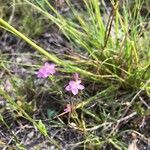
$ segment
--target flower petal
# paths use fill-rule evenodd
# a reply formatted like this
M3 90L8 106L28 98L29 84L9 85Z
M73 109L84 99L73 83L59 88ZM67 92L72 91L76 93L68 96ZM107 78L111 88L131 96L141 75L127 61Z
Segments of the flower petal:
M49 68L48 73L52 75L56 72L55 68Z
M71 93L72 91L73 95L77 95L78 93L78 89L76 88L71 88Z
M48 62L45 62L44 66L47 67L50 65Z
M76 83L78 86L81 82L81 80L77 80Z
M48 72L45 72L44 68L41 68L37 73L37 77L41 78L45 78L49 76L47 73Z
M52 75L56 72L55 65L56 64L46 64L45 66L45 70L50 74Z
M68 91L70 91L71 90L69 85L67 86L66 86L65 90Z
M76 87L80 90L83 90L85 87L83 85L79 85Z
M49 76L49 75L53 75L56 71L55 68L55 64L50 64L47 62L46 62L43 67L40 68L37 74L38 77L41 78L45 78Z
M69 83L69 84L72 88L73 85L74 87L76 83L75 82L75 81L71 80Z
M71 111L71 107L70 104L67 104L67 106L64 110L64 112L70 112Z

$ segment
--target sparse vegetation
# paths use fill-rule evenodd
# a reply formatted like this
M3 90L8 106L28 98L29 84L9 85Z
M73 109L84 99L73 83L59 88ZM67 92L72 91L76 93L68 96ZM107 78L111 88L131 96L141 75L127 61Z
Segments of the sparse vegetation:
M0 105L0 147L3 149L95 149L109 150L113 149L122 150L131 149L136 146L138 150L149 149L150 137L150 51L150 37L149 8L150 4L148 0L120 1L110 1L86 0L72 1L68 0L51 2L47 0L21 0L3 1L0 2L0 39L1 37L0 46Z

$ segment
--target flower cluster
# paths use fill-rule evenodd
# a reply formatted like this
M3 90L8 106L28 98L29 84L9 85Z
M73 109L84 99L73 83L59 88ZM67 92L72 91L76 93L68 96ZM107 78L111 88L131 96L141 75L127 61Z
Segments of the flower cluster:
M79 74L75 73L73 76L73 79L69 81L69 83L65 88L66 91L68 91L72 92L73 95L77 95L79 92L79 90L83 90L84 88L84 87L81 83L81 81L79 77ZM37 77L40 78L46 78L51 75L53 75L56 71L55 64L50 64L46 62L44 65L44 66L41 67L37 73Z
M46 78L51 75L52 75L56 72L55 65L56 64L50 64L46 62L43 67L41 67L37 73L37 77L40 78Z
M69 82L67 86L65 88L66 91L70 92L74 95L77 95L79 92L79 90L83 90L85 88L81 83L81 81L79 77L79 74L75 73L72 78ZM50 75L54 75L56 72L56 66L55 64L51 64L46 62L38 71L37 74L36 72L38 78L46 78L50 76ZM66 109L65 107L64 112L68 113L69 112L71 111L71 107L70 104L67 104Z

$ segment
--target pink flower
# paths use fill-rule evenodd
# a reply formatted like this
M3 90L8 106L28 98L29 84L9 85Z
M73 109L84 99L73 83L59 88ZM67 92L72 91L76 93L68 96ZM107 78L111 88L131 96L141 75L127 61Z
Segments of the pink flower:
M55 64L50 64L46 62L43 67L41 67L37 73L37 77L40 78L45 78L49 76L49 75L53 75L56 71L55 66Z
M70 104L67 104L66 109L65 107L64 112L71 112L71 108Z
M80 79L79 76L79 75L80 74L76 73L75 74L74 73L72 77L73 79L74 80L76 81Z
M84 88L83 84L82 86L81 84L81 80L77 80L75 81L71 80L68 85L68 87L67 85L65 89L66 91L70 91L74 94L72 95L77 95L79 91L79 90L83 90Z

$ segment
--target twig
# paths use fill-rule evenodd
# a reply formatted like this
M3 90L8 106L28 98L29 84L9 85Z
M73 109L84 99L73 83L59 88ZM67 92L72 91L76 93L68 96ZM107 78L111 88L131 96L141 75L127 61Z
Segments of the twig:
M150 82L150 78L147 82L141 89L133 98L126 109L123 115L121 116L124 117L125 116L129 109L132 105L135 100L139 95L145 88Z
M107 125L110 126L112 125L112 122L105 122L101 124L93 127L91 128L87 128L84 130L89 131L93 131L98 129L102 127Z
M141 140L145 143L146 143L150 144L150 139L145 137L145 136L138 132L134 130L132 132L138 135Z
M126 122L132 118L138 113L135 112L125 117L120 119L121 120L118 120L116 125L108 136L109 137L114 133L119 126L121 122L125 121Z
M150 109L150 106L145 102L143 98L139 95L140 96L138 96L142 103L149 109Z
M135 112L126 117L124 117L132 105L135 100L139 95L145 88L150 82L150 78L146 83L141 89L140 91L139 89L139 93L138 91L136 95L135 93L135 95L132 99L125 111L122 116L120 120L118 120L116 125L108 136L109 137L112 135L119 126L120 124L120 122L127 120L136 115L135 113L137 112Z

